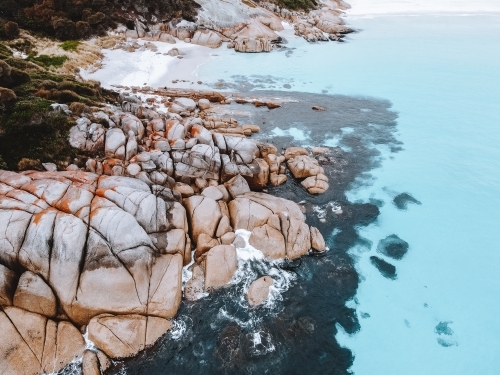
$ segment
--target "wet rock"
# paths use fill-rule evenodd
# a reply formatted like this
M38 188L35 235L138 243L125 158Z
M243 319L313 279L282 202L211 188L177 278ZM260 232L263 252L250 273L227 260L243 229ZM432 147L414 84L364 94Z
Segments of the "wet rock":
M264 276L252 282L249 288L247 295L247 299L248 303L252 306L257 306L261 304L267 300L269 296L269 288L274 285L273 279L269 276Z
M377 247L377 251L387 256L397 260L401 260L405 255L409 248L409 244L394 234L388 236L384 239L380 241Z
M307 253L311 247L309 227L305 223L303 214L297 204L288 200L262 193L250 192L236 197L236 198L228 203L231 219L231 225L235 230L242 229L252 232L255 228L267 225L275 229L281 233L285 240L286 257L290 259L295 259ZM259 230L268 233L273 231L267 227ZM276 238L274 236L268 238Z
M82 369L83 375L100 375L101 373L100 369L99 360L96 354L96 353L93 352L89 350L85 350L82 360Z
M290 170L295 178L306 178L311 176L315 176L319 174L324 172L323 168L319 166L319 162L315 159L306 155L299 155L291 159L288 159L287 163Z
M238 264L235 247L231 245L219 245L209 250L203 263L204 267L205 281L205 290L217 289L228 283L232 278L237 268Z
M204 287L204 273L202 267L197 264L193 264L195 265L191 266L192 276L190 280L188 280L184 289L184 297L189 301L195 301L203 297L205 292Z
M320 252L326 250L326 246L325 241L322 235L317 228L311 226L310 228L311 238L311 245L312 249L313 249Z
M304 148L300 147L290 147L286 149L284 155L286 160L292 159L296 157L297 156L304 155L308 155L308 151Z
M112 358L122 358L129 357L136 354L145 348L152 345L164 334L173 327L170 321L162 318L151 316L133 315L125 315L115 316L108 314L103 314L92 319L89 324L88 329L89 339L93 342L107 355Z
M329 188L328 179L324 174L321 173L314 176L309 177L305 179L301 182L301 185L311 194L320 194L325 192Z
M314 110L321 111L325 111L326 109L325 107L317 106L312 106L313 111Z
M274 259L281 259L285 258L286 254L286 246L285 239L283 235L279 229L274 228L268 224L264 224L263 226L256 227L252 230L251 235L249 239L249 244L255 248L261 251L267 258Z

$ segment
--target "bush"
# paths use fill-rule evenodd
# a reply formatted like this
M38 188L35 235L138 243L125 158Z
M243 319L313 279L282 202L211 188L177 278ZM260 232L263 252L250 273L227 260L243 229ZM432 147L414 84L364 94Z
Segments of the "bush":
M40 56L35 57L29 56L28 60L39 64L45 67L51 67L49 66L59 67L63 65L68 59L68 57L63 55L57 56L40 55Z
M80 99L80 97L74 92L70 90L64 90L60 91L58 102L63 103L68 103L81 100Z
M11 102L17 99L17 97L15 93L11 90L6 88L0 87L0 104L3 104Z
M6 59L12 56L13 54L12 52L9 48L2 44L0 44L0 59Z
M79 117L82 113L87 111L87 107L84 103L78 102L74 102L70 104L69 109L73 112L71 113L78 115Z
M6 62L2 60L0 60L0 86L5 86L10 87L12 80L11 74L12 70L12 67Z
M100 23L105 20L105 16L102 12L98 12L88 17L87 22L91 25L96 25Z
M76 51L81 43L79 41L73 40L69 40L59 45L59 47L66 51Z
M52 25L54 29L56 37L62 40L67 40L74 39L76 35L76 26L74 22L66 18L61 17L57 17L52 20Z
M3 160L1 154L0 157L0 169L7 169L8 166L7 165Z
M21 70L16 68L12 68L11 75L12 82L10 87L14 87L30 82L31 79L29 74L24 71Z
M4 26L4 30L5 34L8 39L14 39L18 37L19 37L19 27L17 23L16 22L8 21Z
M82 21L78 21L77 23L76 21L76 32L79 37L82 38L88 35L90 30L90 25L86 22Z
M43 167L39 159L35 159L23 158L18 162L17 167L19 171L32 170L43 170Z

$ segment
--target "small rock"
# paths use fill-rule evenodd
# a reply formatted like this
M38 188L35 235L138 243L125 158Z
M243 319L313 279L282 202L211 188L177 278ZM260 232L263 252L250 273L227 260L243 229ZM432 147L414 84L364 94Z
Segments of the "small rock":
M57 166L53 163L42 163L42 164L46 171L51 172L53 172L57 171Z
M325 111L326 109L326 108L319 106L312 106L313 111L314 110L321 111Z
M224 186L226 187L232 198L234 198L240 195L250 192L250 189L247 181L239 174L234 177L225 183Z
M250 285L247 296L248 303L252 306L257 306L261 304L268 299L269 295L269 288L274 285L273 279L269 276L265 276L256 280Z
M217 187L209 186L203 190L201 194L204 196L211 198L217 201L223 199L223 194Z

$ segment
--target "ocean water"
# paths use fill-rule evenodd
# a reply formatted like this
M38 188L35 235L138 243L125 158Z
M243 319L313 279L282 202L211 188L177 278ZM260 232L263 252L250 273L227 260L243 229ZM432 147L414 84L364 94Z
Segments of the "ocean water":
M376 202L380 210L377 220L367 227L358 227L358 234L367 241L349 250L361 279L356 294L347 304L356 311L360 329L346 334L341 327L335 337L341 345L352 351L354 360L350 369L356 374L498 374L500 341L499 329L500 253L500 16L494 14L422 15L349 17L349 24L360 31L347 37L346 43L309 43L290 38L285 50L267 55L252 55L222 52L200 68L198 74L206 81L223 80L225 87L293 91L372 98L389 101L398 116L396 138L403 143L401 152L393 153L384 145L377 146L383 161L349 191L348 198L354 202ZM408 252L400 261L377 252L378 242L393 233L409 244ZM276 134L297 135L296 142L313 143L307 136L307 128L290 124L291 130L282 125L274 130ZM396 278L385 278L370 260L374 255L396 266ZM420 202L400 210L392 200L401 193L407 193ZM337 145L339 140L324 138L326 144ZM346 123L344 133L353 131Z

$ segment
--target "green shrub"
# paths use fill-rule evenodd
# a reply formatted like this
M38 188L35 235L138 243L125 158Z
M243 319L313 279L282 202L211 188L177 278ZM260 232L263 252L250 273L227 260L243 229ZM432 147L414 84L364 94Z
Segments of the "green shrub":
M0 43L0 59L6 59L12 56L13 54L11 50L6 46L5 45Z
M12 80L11 87L14 87L30 82L31 79L28 73L26 73L26 72L16 68L12 68L11 75Z
M1 154L0 157L0 169L7 169L8 166L7 165L3 160Z
M39 55L41 56L31 57L30 55L29 60L39 64L40 65L46 67L54 66L55 67L59 67L63 65L68 59L68 57L63 55L57 56Z
M59 45L59 47L66 51L76 51L81 43L79 41L75 40L69 40Z

